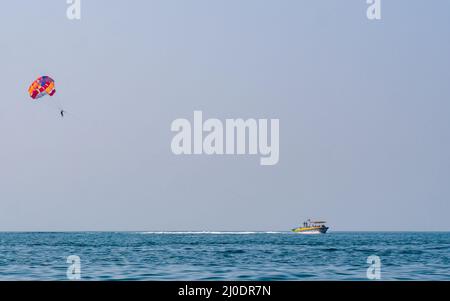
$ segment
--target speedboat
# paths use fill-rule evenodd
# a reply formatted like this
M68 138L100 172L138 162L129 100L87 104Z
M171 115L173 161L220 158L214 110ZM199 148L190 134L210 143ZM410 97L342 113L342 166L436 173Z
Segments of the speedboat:
M325 224L327 223L324 221L312 221L308 219L306 222L304 222L302 227L299 227L292 229L293 232L301 234L325 234L329 228Z

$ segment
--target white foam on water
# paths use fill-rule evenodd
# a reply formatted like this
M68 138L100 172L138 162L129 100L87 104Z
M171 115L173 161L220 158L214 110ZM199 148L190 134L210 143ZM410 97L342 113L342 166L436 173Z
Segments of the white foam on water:
M260 234L279 234L288 233L286 232L268 231L262 232L264 231L147 231L143 232L137 232L140 234L176 234L180 235L187 234L204 234L223 235L239 235Z

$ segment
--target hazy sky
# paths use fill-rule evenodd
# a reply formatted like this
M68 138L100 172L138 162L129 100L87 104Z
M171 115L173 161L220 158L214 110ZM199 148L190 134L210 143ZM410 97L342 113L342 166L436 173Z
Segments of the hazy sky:
M400 0L382 2L382 21L369 21L366 17L366 0L244 0L82 1L81 21L69 21L66 16L66 0L16 0L4 3L0 11L0 79L2 90L0 108L0 230L288 230L310 217L328 220L332 230L450 230L450 1ZM193 119L193 110L202 110L205 118L280 118L280 162L274 166L260 166L258 156L175 156L171 151L171 122L177 118ZM44 73L56 80L56 95L34 104L27 94L28 84ZM58 101L69 112L64 120L58 115Z

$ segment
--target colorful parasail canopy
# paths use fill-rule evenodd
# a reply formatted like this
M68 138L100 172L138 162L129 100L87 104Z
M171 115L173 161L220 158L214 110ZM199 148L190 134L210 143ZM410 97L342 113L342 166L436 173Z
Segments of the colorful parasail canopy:
M53 96L55 93L55 87L54 80L48 76L44 76L40 77L31 84L28 90L30 97L35 100L47 95Z

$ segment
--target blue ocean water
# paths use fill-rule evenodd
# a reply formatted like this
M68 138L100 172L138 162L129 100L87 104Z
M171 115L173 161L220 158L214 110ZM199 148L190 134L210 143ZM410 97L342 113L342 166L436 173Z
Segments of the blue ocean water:
M381 263L381 280L450 280L450 232L426 232L333 232L323 235L303 235L287 232L158 232L81 232L79 233L0 233L0 280L67 280L66 272L69 266L66 259L70 255L77 255L81 259L81 280L367 280L366 273L368 266L367 257L371 255L379 256Z

